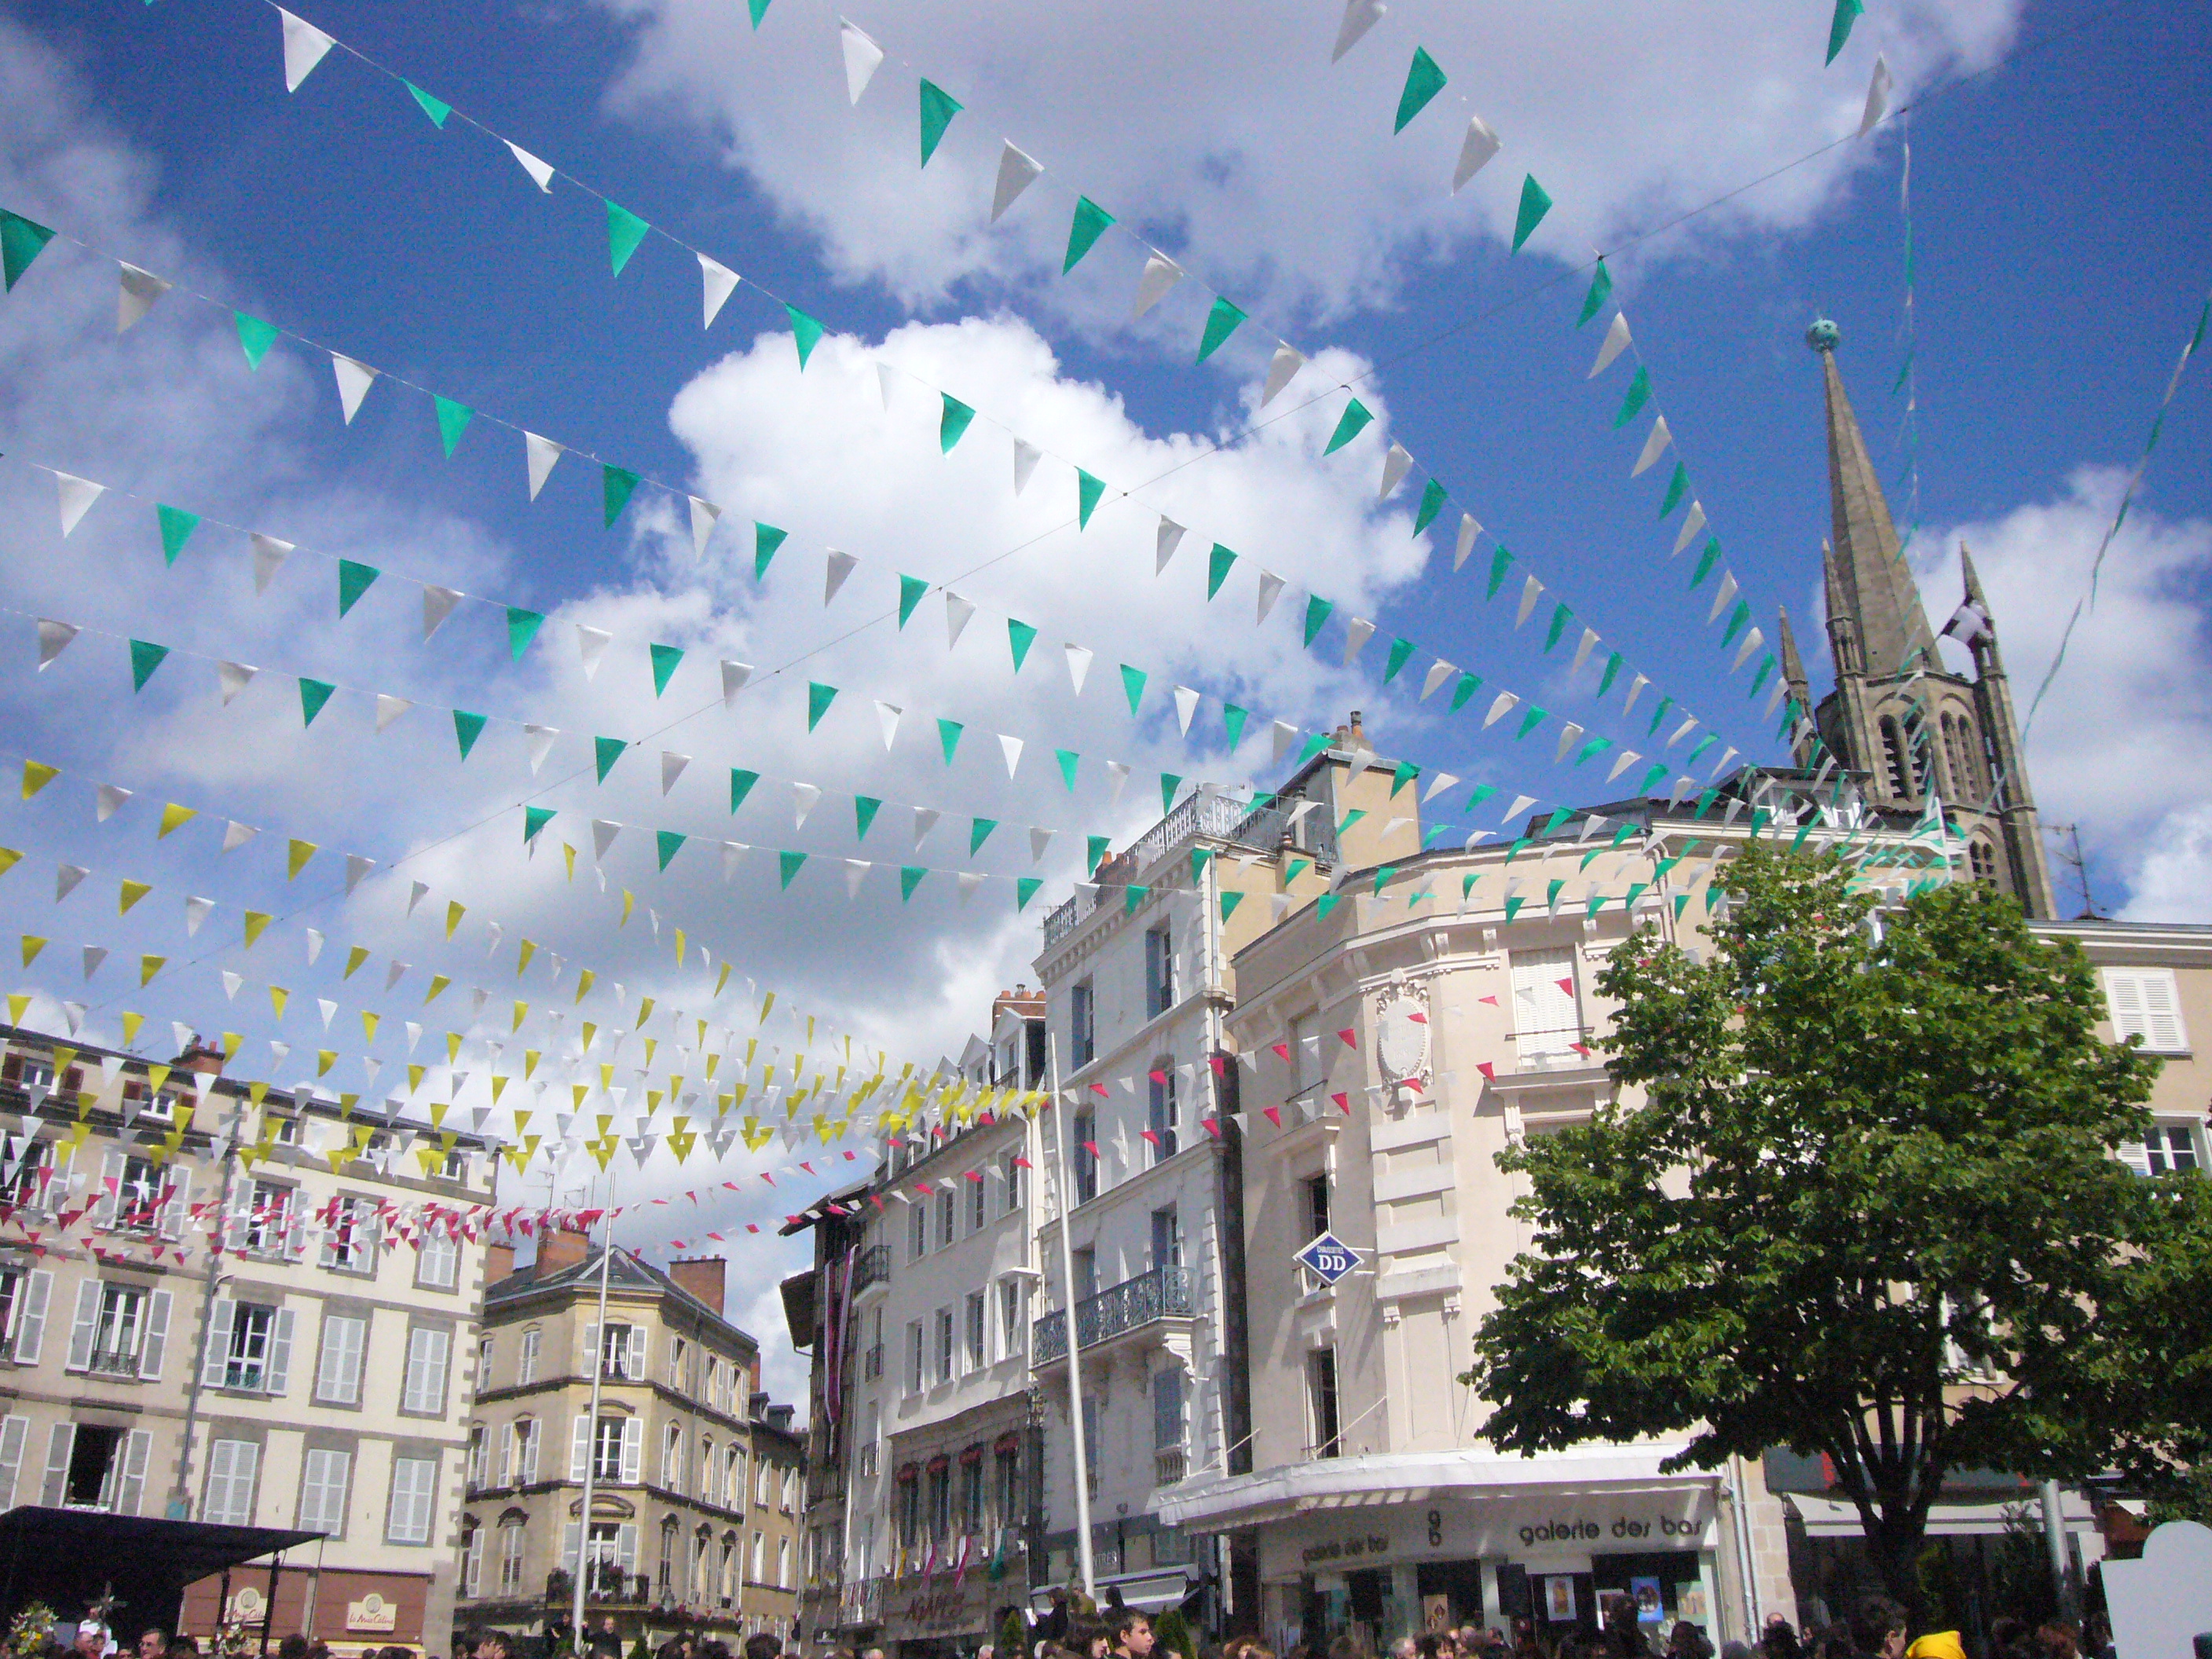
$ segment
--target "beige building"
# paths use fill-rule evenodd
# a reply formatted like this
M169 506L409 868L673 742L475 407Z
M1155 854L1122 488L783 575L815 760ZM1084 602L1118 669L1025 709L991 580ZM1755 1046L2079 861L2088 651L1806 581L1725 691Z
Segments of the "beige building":
M608 1266L605 1322L598 1316L602 1254L580 1233L557 1231L541 1238L536 1261L516 1269L512 1249L495 1249L494 1279L485 1294L477 1393L468 1437L468 1498L460 1525L461 1621L533 1632L566 1623L580 1547L589 1564L588 1619L612 1618L626 1648L642 1633L650 1644L684 1628L733 1639L758 1632L792 1636L798 1604L804 1450L789 1406L772 1407L758 1387L758 1344L722 1316L726 1265L720 1258L677 1261L665 1273L618 1247ZM588 1466L594 1486L586 1536L582 1491ZM601 1392L596 1424L591 1408L595 1370Z
M419 1158L409 1129L342 1121L337 1104L220 1079L220 1055L195 1048L172 1066L65 1043L58 1079L53 1039L10 1032L0 1088L9 1122L4 1185L20 1237L0 1244L6 1363L0 1374L0 1501L310 1531L325 1536L291 1555L276 1583L275 1632L302 1631L343 1652L391 1644L443 1651L451 1629L463 1450L483 1255L472 1214L491 1199L492 1157L474 1141L426 1136ZM211 1635L219 1595L212 1579L185 1593L180 1627ZM268 1579L257 1569L240 1575L232 1615L262 1617ZM86 1137L72 1149L69 1139L87 1093Z

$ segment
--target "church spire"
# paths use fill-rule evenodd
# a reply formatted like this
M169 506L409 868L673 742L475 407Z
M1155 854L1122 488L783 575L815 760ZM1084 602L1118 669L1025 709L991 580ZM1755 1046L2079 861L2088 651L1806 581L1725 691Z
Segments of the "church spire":
M1870 456L1833 358L1839 333L1833 323L1821 319L1808 329L1808 343L1823 359L1833 546L1830 578L1855 625L1856 643L1867 676L1876 680L1907 673L1914 667L1937 664L1934 642L1916 585L1901 562L1899 540Z

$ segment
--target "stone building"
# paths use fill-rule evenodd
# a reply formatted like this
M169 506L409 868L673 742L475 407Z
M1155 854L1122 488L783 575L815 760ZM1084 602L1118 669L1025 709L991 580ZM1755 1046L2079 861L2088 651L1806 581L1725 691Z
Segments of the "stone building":
M719 1257L676 1261L665 1272L618 1247L608 1266L605 1322L598 1316L602 1253L581 1233L557 1230L541 1237L535 1261L517 1268L511 1247L495 1247L477 1362L479 1379L467 1445L467 1497L460 1525L461 1620L530 1632L567 1623L580 1547L587 1568L587 1614L594 1625L611 1618L626 1646L690 1628L734 1641L758 1631L788 1638L797 1606L803 1450L789 1406L772 1406L759 1388L758 1344L723 1316L726 1263ZM587 1534L581 1505L587 1465L594 1485ZM601 1395L595 1424L591 1407L595 1370Z
M386 1644L443 1651L452 1627L462 1470L484 1255L471 1217L492 1198L493 1158L472 1138L415 1137L408 1127L345 1121L337 1103L221 1077L222 1054L197 1046L167 1065L19 1030L8 1032L0 1096L8 1126L4 1203L14 1237L1 1240L0 1505L26 1504L319 1532L325 1538L289 1559L276 1582L274 1630L325 1639L341 1655ZM209 1638L220 1611L214 1579L186 1591L179 1627ZM258 1569L240 1576L229 1613L260 1620L269 1579Z

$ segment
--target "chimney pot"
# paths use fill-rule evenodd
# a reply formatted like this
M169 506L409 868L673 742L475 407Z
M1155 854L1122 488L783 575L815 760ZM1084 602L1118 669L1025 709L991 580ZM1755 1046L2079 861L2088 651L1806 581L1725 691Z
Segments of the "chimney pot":
M673 1261L668 1266L669 1276L678 1286L709 1307L719 1316L723 1314L726 1279L726 1263L723 1258L713 1256Z

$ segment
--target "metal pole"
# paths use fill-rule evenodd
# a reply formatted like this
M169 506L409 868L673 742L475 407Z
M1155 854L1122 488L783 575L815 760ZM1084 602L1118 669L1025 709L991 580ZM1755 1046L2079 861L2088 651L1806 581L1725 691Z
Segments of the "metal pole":
M613 1248L612 1221L614 1188L611 1159L607 1172L605 1229L598 1291L598 1319L595 1334L595 1350L588 1358L592 1377L588 1426L585 1438L586 1452L575 1574L573 1588L571 1644L580 1651L584 1638L586 1590L586 1565L590 1557L590 1540L604 1364L609 1279Z
M180 1521L191 1519L190 1468L206 1364L206 1351L210 1334L211 1307L220 1278L214 1256L207 1264L200 1304L198 1335L189 1380L187 1403L183 1422L176 1479L167 1504L167 1518ZM236 1140L242 1126L244 1107L234 1100L231 1121L223 1133L222 1171L216 1204L218 1237L228 1245L229 1200L236 1169ZM288 1220L297 1225L298 1218L288 1216Z
M2056 1480L2044 1480L2040 1486L2041 1508L2051 1571L2057 1605L2066 1616L2074 1617L2068 1547L2065 1537L2060 1491Z
M1048 1030L1048 1055L1055 1134L1056 1180L1059 1190L1060 1254L1063 1270L1065 1319L1069 1382L1079 1562L1084 1595L1095 1601L1095 1579L1088 1487L1088 1457L1083 1417L1079 1346L1071 1231L1074 1196L1066 1151L1066 1105L1060 1091L1056 1036Z

